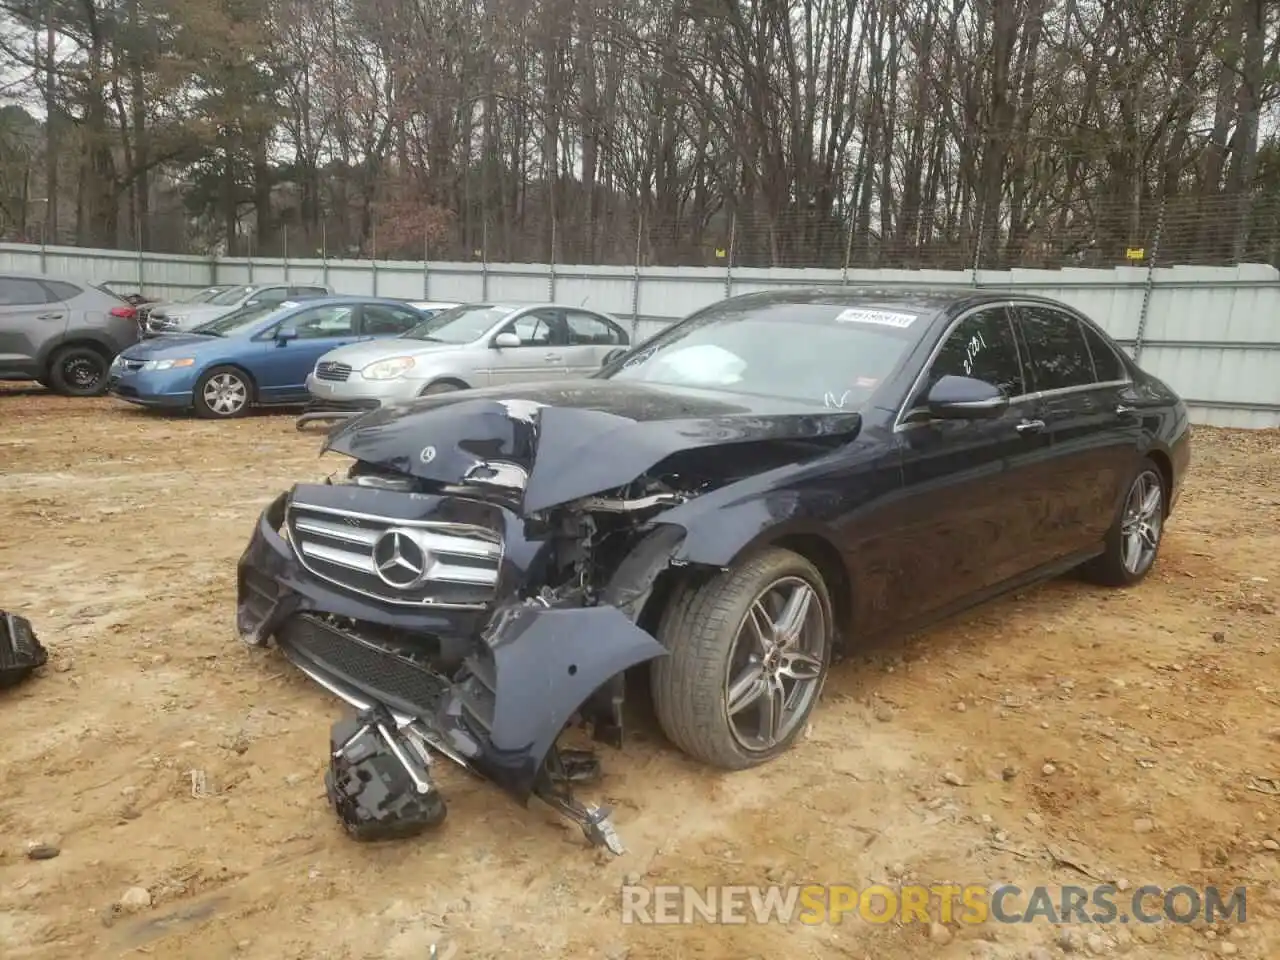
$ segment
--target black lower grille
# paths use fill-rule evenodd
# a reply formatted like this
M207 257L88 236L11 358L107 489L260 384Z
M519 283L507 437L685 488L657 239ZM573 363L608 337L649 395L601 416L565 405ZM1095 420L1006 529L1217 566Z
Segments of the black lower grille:
M277 633L276 641L285 651L315 665L373 698L413 716L429 716L434 714L447 690L447 681L438 674L370 641L355 637L307 615L291 617Z

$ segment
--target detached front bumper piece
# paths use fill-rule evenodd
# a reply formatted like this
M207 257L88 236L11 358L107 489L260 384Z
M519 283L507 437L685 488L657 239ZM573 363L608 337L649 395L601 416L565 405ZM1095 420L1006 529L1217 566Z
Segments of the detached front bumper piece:
M522 805L535 795L577 823L591 842L624 853L606 809L583 805L573 798L573 786L599 774L594 754L557 747L558 736L576 715L595 715L597 736L620 736L614 694L625 670L666 653L663 647L613 606L552 606L537 600L501 605L493 615L473 613L461 662L437 653L449 640L442 615L417 610L412 624L404 613L343 595L311 577L276 531L283 506L278 502L266 511L240 563L237 620L242 639L254 647L273 643L301 671L353 707L360 716L335 728L330 797L352 836L389 836L401 829L414 834L434 816L430 755L439 753L492 782ZM371 784L352 798L352 771L363 762ZM403 638L406 629L422 636L421 646ZM395 763L403 770L398 781L388 771ZM368 804L358 798L376 795L382 799Z
M48 655L26 618L0 610L0 689L15 686L26 679L37 669L47 663Z

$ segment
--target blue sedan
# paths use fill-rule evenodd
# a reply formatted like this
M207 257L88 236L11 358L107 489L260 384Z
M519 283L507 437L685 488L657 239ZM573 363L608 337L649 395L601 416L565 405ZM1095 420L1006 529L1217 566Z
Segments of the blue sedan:
M332 296L237 310L187 333L163 336L133 345L116 357L110 369L108 389L114 396L139 405L177 410L193 408L198 415L214 420L243 416L252 405L302 404L309 398L305 380L320 356L347 343L402 334L428 318L425 313L400 300Z

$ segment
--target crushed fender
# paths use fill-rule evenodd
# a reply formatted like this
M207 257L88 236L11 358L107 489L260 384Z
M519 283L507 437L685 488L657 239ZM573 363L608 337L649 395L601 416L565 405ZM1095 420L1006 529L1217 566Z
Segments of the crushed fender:
M40 643L30 623L26 618L0 610L0 689L14 686L26 679L37 669L45 665L48 659L47 651Z

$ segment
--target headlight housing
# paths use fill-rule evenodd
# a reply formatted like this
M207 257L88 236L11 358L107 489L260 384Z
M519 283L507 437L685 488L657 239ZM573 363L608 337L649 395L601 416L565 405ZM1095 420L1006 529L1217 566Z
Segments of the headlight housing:
M361 374L365 379L374 380L391 380L401 377L413 368L415 364L413 357L401 356L383 359L367 365L361 370Z
M173 359L150 360L143 363L142 369L159 371L193 366L194 362L194 358L179 358Z

